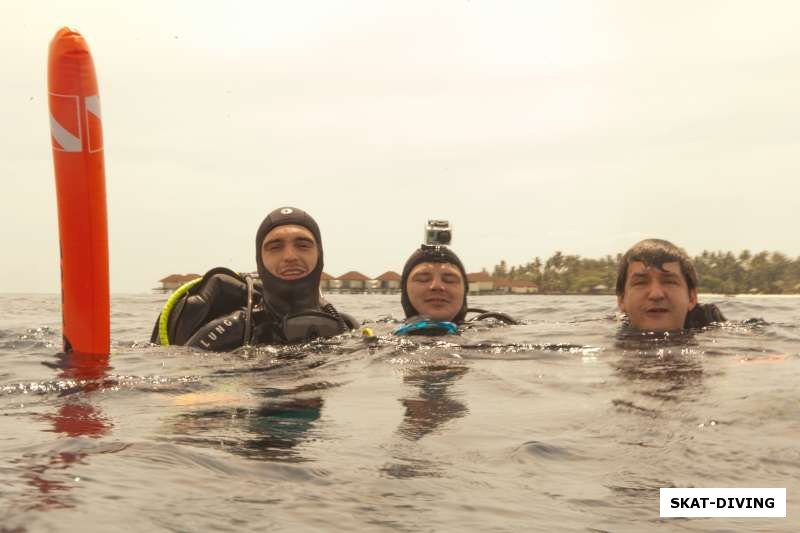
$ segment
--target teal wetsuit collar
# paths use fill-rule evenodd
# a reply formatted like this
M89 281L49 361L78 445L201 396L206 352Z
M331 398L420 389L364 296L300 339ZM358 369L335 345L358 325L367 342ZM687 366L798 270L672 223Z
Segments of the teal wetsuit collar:
M413 322L405 323L392 333L397 336L412 334L420 334L437 335L456 334L459 332L458 327L455 323L447 321L440 321L424 318Z

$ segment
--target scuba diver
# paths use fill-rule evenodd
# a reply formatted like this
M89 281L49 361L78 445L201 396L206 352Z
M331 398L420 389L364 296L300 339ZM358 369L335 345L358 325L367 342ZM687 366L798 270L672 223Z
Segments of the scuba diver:
M407 320L402 326L394 331L395 335L419 334L424 335L438 335L459 333L459 326L468 322L492 318L508 324L517 324L516 320L503 313L490 312L480 309L470 309L467 305L468 282L466 272L460 259L448 246L451 241L452 233L447 221L431 219L426 227L426 242L409 257L404 266L401 278L401 303ZM469 312L479 313L473 318L466 321L466 317Z
M256 236L256 260L258 277L248 274L240 274L226 268L213 268L201 278L188 283L172 294L156 322L150 342L166 345L184 345L214 351L231 350L245 345L298 343L321 337L331 337L358 327L355 318L338 311L321 297L319 286L323 267L323 251L319 227L311 216L298 208L284 207L270 212L258 228Z
M715 304L699 304L697 297L698 276L694 266L685 251L668 241L659 239L646 239L634 245L622 256L618 268L616 291L619 309L626 315L629 328L639 331L664 332L701 328L713 324L727 321Z

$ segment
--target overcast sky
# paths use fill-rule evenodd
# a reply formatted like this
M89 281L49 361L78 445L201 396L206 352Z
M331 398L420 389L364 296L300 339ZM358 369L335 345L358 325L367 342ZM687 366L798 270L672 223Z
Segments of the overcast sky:
M421 239L426 218L447 218L454 227L453 247L471 272L504 259L514 265L558 251L592 257L621 252L643 237L666 237L695 255L703 250L774 250L800 256L797 216L800 206L800 3L736 1L605 2L459 1L176 2L141 0L129 3L60 1L3 2L0 11L3 134L0 244L3 250L0 292L57 292L59 288L57 216L46 95L47 49L54 32L66 25L82 32L92 49L99 81L104 124L112 293L147 291L168 273L202 272L214 266L255 269L254 233L267 211L288 204L309 210L322 227L327 272L337 276L352 268L371 276L400 268Z

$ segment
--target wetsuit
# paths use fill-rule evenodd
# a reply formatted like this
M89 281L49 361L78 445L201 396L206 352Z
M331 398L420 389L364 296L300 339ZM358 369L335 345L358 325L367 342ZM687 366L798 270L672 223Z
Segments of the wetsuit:
M319 287L323 265L323 251L319 228L311 216L299 209L286 207L274 210L262 222L256 234L256 263L258 267L258 277L248 274L242 275L225 268L215 268L205 274L201 280L170 299L156 322L151 341L155 343L186 345L209 350L224 351L251 344L303 342L312 338L333 336L358 327L357 321L347 314L339 312L321 297ZM307 228L314 236L318 251L318 259L314 269L301 279L285 280L272 274L264 265L261 258L261 246L267 234L280 225L297 225Z
M725 322L726 318L715 304L697 304L692 310L687 313L684 325L684 329L697 329L709 326L713 323L718 323Z

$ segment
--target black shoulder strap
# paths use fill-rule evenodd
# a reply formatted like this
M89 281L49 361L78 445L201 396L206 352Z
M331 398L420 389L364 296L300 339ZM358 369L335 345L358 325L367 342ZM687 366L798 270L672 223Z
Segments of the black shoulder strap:
M244 344L250 344L252 336L252 327L254 287L253 277L249 275L245 275L245 279L247 287L247 297L244 321L245 319L244 332Z
M468 322L473 322L482 320L492 318L509 325L515 325L519 322L513 318L509 315L501 312L483 311L478 315L470 319Z
M355 328L350 327L333 305L320 297L320 305L323 310L334 318L339 324L340 329L342 334L343 333Z

